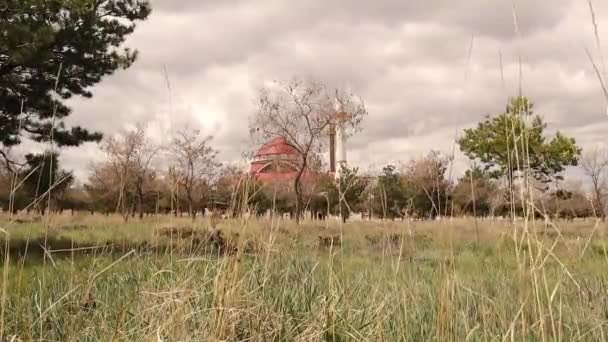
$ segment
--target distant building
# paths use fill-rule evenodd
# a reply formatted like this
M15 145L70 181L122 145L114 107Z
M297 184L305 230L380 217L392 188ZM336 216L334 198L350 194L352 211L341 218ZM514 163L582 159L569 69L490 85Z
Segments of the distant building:
M292 145L283 137L277 137L266 143L258 150L250 164L250 172L258 181L281 181L292 180L297 176L300 153L296 147ZM336 179L340 177L342 166L347 166L347 142L346 135L344 131L344 121L349 115L344 112L343 113L337 105L335 119L330 124L328 128L329 138L329 169L327 173ZM308 178L313 174L307 170L304 175L304 178Z
M257 180L265 182L270 181L282 181L291 180L295 178L297 174L297 166L299 155L298 149L288 143L286 139L282 137L277 137L263 145L256 153L250 165L250 172Z

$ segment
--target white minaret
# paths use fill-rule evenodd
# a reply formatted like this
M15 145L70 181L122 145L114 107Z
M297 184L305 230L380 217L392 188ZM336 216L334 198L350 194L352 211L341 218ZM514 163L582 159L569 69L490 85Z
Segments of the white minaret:
M346 138L346 135L344 131L344 122L346 113L344 113L341 105L337 99L335 100L336 118L336 134L335 138L336 144L336 167L335 178L338 179L340 178L342 169L342 165L347 166Z

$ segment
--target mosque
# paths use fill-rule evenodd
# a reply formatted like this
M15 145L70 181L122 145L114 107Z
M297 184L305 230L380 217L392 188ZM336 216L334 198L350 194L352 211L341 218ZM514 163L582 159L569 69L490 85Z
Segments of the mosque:
M286 139L282 137L277 137L266 143L257 151L250 165L250 173L258 180L263 182L284 181L294 179L297 173L297 166L299 155L298 149L288 143Z
M250 173L258 180L262 182L269 182L293 180L297 175L297 163L299 163L299 152L297 148L289 143L284 137L276 137L260 147L250 164ZM328 173L334 177L339 178L340 174L341 165L346 165L346 136L343 131L343 127L342 123L347 114L339 111L336 115L337 120L329 126L329 168ZM304 177L308 176L308 171L305 171Z

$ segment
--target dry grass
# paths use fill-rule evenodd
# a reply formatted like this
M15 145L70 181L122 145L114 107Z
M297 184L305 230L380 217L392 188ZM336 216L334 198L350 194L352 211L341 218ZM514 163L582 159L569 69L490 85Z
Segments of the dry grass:
M217 228L232 248L228 254L207 238L214 233L207 222L165 217L123 224L120 217L77 216L10 225L9 262L5 267L4 336L14 336L19 340L284 340L295 341L396 340L541 340L605 340L608 309L605 274L608 258L603 227L592 221L559 224L561 230L530 222L531 238L515 244L512 224L501 222L480 221L479 243L472 220L458 219L441 222L354 222L344 225L306 222L299 227L288 221L240 220L221 221ZM40 248L48 227L48 251ZM339 238L339 243L321 243L327 237Z

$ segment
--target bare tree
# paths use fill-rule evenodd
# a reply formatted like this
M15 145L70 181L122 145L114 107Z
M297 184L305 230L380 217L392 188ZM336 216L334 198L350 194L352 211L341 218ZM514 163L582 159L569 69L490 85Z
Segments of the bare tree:
M210 143L213 137L209 136L203 137L199 130L183 130L178 132L169 147L169 150L173 158L175 163L170 172L181 189L183 189L186 200L188 204L188 211L193 220L196 218L196 205L201 202L207 191L214 173L221 165L216 161L218 151L211 147Z
M144 138L139 146L135 150L132 166L134 192L137 199L138 215L141 220L143 218L144 208L144 199L153 188L157 174L157 170L152 165L154 160L161 148L161 146L155 144Z
M119 197L117 201L117 209L122 215L125 222L128 220L127 199L127 185L129 185L131 165L135 156L135 150L139 144L140 136L137 134L126 134L121 136L111 137L105 140L102 144L101 149L105 153L112 168L118 177L119 183Z
M87 194L91 200L91 205L89 209L92 211L100 211L107 214L116 208L116 199L120 197L120 183L120 179L121 179L119 171L111 162L94 163L90 165L90 173L85 187Z
M119 180L119 196L117 206L123 216L124 220L128 220L129 211L127 207L127 197L129 190L133 190L137 203L139 217L143 218L143 203L147 184L152 181L155 175L155 171L151 166L153 160L160 148L148 140L145 135L145 128L141 125L137 125L136 130L123 133L117 136L108 138L102 145L102 149L108 157L108 161L115 174Z
M361 121L367 113L362 100L353 94L343 91L335 90L335 95L330 95L322 83L310 80L306 81L294 80L285 84L274 82L273 85L262 89L259 98L259 108L250 121L250 132L254 140L266 140L281 137L296 149L299 155L298 161L294 163L293 167L296 173L293 184L296 200L295 209L296 221L299 222L304 202L303 197L302 180L314 158L320 153L325 141L324 137L328 136L330 125L340 118L346 134L350 134L359 129ZM336 100L339 104L340 108L335 107ZM339 116L339 112L348 114Z
M606 221L606 205L605 200L608 195L608 151L604 148L596 147L585 152L581 158L580 165L585 174L588 176L591 182L594 201L602 221Z

